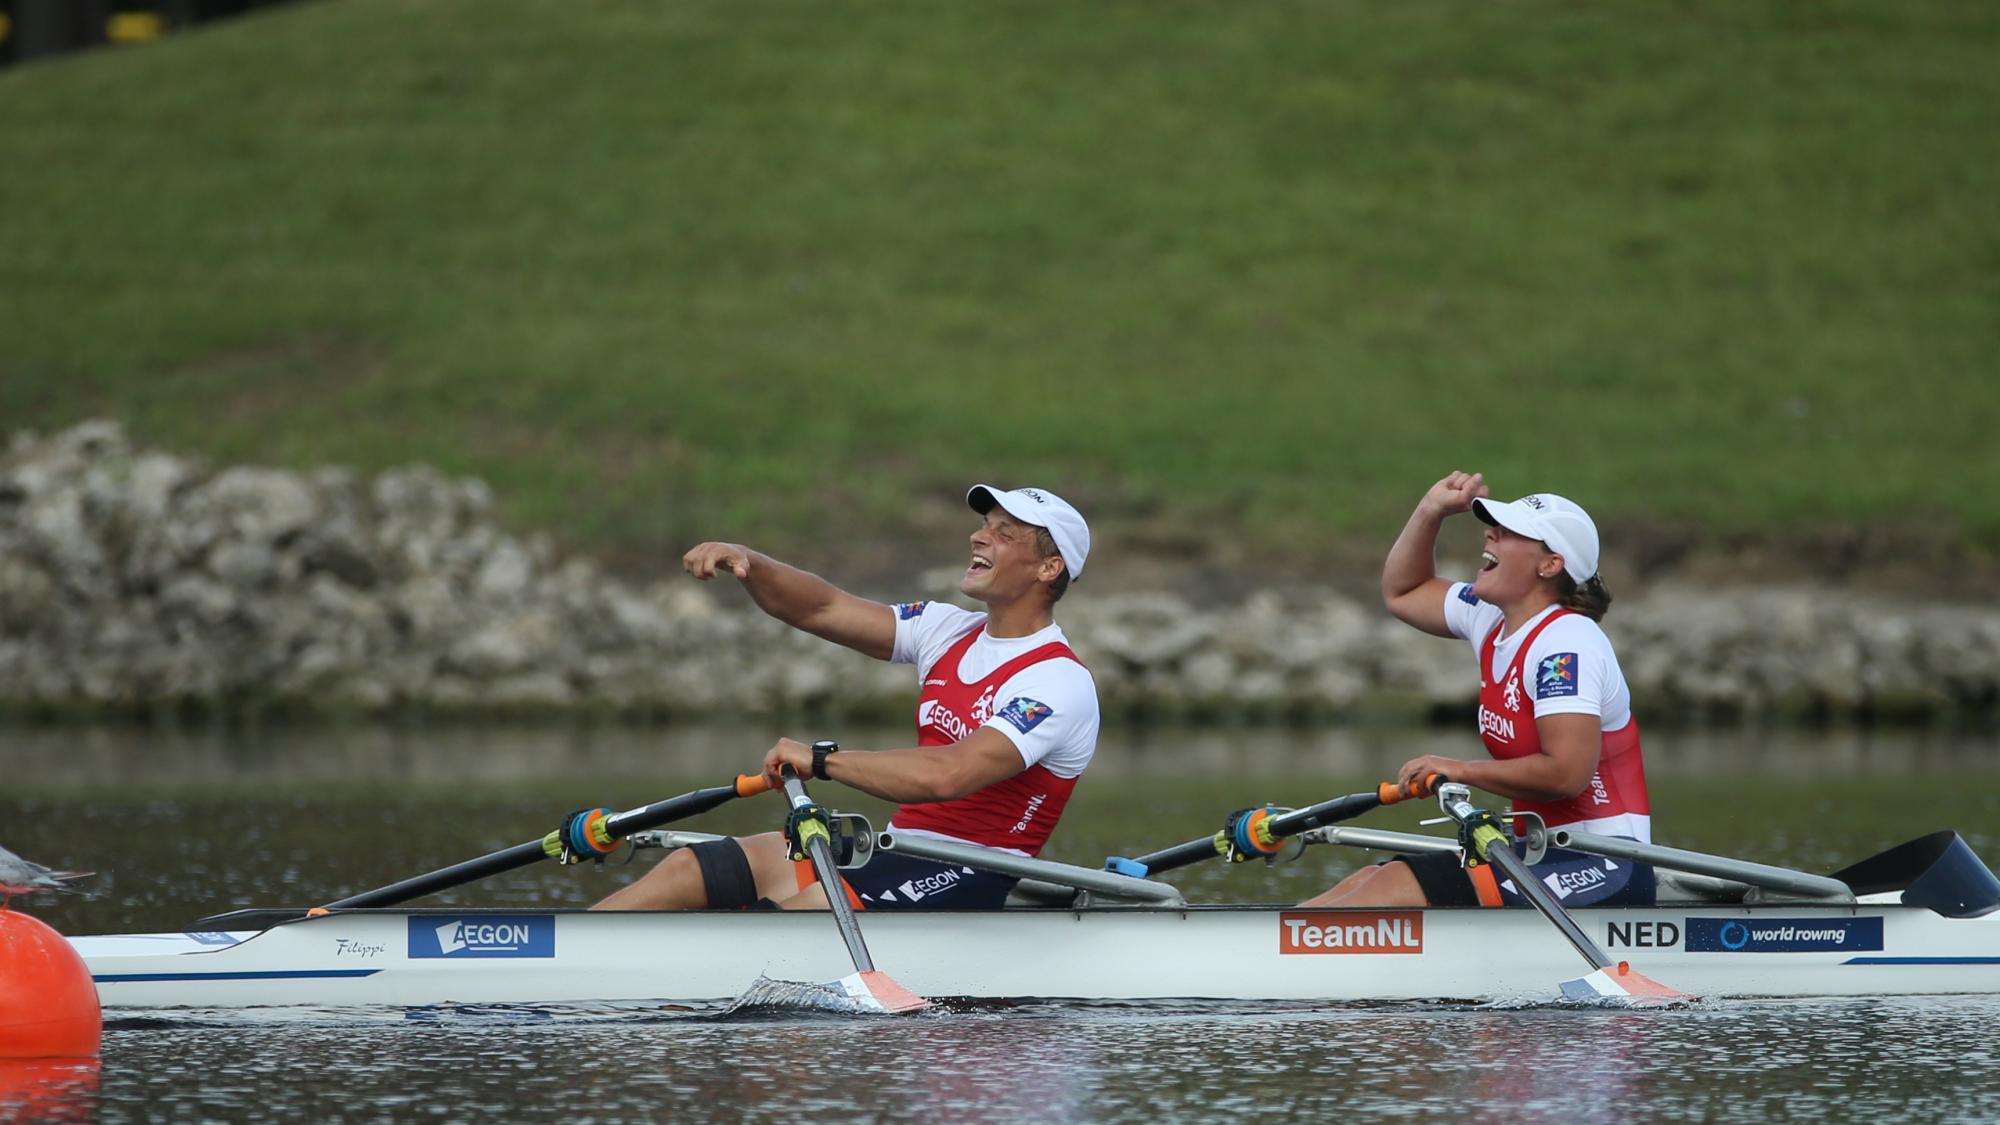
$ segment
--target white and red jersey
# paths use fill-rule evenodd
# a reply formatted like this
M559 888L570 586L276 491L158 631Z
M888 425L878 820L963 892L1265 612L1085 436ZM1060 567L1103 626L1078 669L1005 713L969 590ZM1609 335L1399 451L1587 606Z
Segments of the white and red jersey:
M1610 642L1598 624L1586 616L1553 606L1536 615L1510 636L1504 636L1503 612L1473 596L1467 583L1454 584L1446 595L1445 618L1452 633L1470 642L1480 661L1479 731L1488 751L1497 761L1525 757L1542 751L1536 718L1556 714L1588 713L1598 717L1602 741L1597 769L1581 794L1559 802L1513 801L1516 810L1540 814L1547 824L1650 842L1650 809L1637 724L1632 717L1630 694Z
M1023 757L1024 771L957 800L900 806L890 825L898 831L976 844L1029 856L1038 854L1058 821L1077 780L1092 758L1100 725L1095 683L1056 624L1022 638L995 638L985 631L986 615L935 602L897 605L897 629L892 661L917 665L923 684L917 714L919 745L947 746L989 726L1007 737Z

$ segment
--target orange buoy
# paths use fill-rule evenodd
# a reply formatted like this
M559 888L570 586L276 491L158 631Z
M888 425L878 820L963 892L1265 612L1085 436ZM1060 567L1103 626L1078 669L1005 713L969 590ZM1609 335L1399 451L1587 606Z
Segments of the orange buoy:
M0 1058L87 1058L99 1055L102 1037L102 1016L95 985L83 960L57 931L31 916L0 907Z

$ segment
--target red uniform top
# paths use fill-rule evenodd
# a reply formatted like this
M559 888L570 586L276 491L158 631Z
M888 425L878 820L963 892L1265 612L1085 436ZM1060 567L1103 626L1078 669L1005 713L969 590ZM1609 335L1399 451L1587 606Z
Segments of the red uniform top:
M1566 800L1551 802L1515 800L1515 810L1539 814L1549 827L1570 826L1605 835L1619 835L1650 843L1650 808L1636 719L1603 734L1598 767L1582 792ZM1574 611L1558 610L1539 622L1521 643L1511 664L1497 681L1492 678L1493 653L1505 622L1497 622L1480 645L1480 737L1495 760L1519 759L1542 751L1532 703L1532 688L1522 682L1525 663L1537 635L1551 623ZM1573 686L1577 670L1557 664L1540 672L1543 676L1568 677Z
M892 819L897 828L922 830L989 847L1037 855L1050 836L1078 780L1059 776L1038 762L1019 773L956 800L900 806ZM989 721L995 694L1007 680L1032 665L1056 658L1082 663L1064 642L1048 643L1005 662L978 682L962 683L958 671L964 655L984 631L983 625L970 630L939 658L927 676L916 716L920 746L947 746L964 738Z

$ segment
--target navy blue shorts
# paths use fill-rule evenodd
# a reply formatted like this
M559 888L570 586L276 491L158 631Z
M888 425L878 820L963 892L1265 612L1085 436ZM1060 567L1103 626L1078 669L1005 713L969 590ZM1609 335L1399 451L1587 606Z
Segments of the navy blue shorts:
M864 910L994 910L1002 908L1017 878L952 864L942 864L892 852L876 851L862 868L842 872L843 880ZM809 864L802 866L800 874L802 885L812 878Z
M1651 906L1655 902L1656 882L1652 866L1553 847L1530 870L1563 908L1602 906ZM1401 857L1394 861L1408 864L1432 906L1503 905L1509 907L1527 907L1531 905L1512 883L1487 865L1468 873L1456 853L1446 852ZM1500 902L1490 901L1496 891Z

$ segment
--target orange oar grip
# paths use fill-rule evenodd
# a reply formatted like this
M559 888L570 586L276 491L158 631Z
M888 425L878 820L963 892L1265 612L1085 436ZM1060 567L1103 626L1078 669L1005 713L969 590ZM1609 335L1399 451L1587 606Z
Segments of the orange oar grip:
M740 775L736 778L735 785L736 792L739 797L748 797L768 791L771 787L762 775Z
M1438 786L1449 779L1438 773L1431 773L1407 788L1396 783L1383 783L1378 786L1378 799L1385 805L1391 805L1405 799L1427 797L1433 794Z

